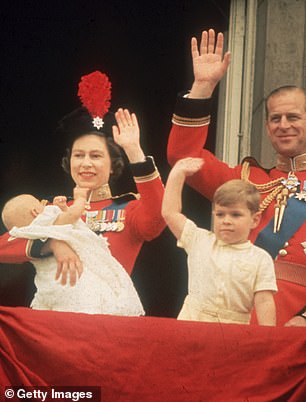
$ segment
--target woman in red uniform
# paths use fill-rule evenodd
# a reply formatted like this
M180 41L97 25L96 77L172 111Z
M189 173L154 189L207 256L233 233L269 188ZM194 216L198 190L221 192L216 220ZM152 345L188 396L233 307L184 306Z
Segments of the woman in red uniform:
M68 143L67 153L63 159L63 167L71 176L76 185L91 189L88 201L88 207L84 215L84 219L92 230L107 237L112 254L123 266L129 274L132 272L136 258L144 242L152 240L160 234L166 225L161 216L161 205L163 194L163 185L157 169L151 156L145 156L140 145L139 136L139 128L135 114L130 114L128 110L119 109L114 116L108 112L107 99L102 99L101 104L95 99L98 108L92 107L91 101L95 96L91 86L89 93L82 92L82 82L90 86L94 79L95 89L102 83L106 87L109 81L106 76L98 71L83 77L79 87L79 95L84 106L76 110L62 119L56 132ZM70 273L70 283L74 284L76 280L76 271L81 273L82 267L78 258L68 245L55 240L50 240L42 247L40 242L33 242L21 239L11 239L7 233L0 238L0 262L7 263L21 263L43 255L49 252L53 252L58 262L58 273L65 284ZM127 156L137 189L138 194L129 193L121 196L112 197L109 182L116 179L121 174L123 167L123 161L120 148L122 148Z

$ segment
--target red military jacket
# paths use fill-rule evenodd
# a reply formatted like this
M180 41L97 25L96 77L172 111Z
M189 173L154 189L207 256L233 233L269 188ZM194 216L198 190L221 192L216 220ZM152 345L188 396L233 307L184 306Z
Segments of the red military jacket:
M200 171L194 175L186 179L189 185L205 197L211 200L216 189L225 182L232 179L242 178L242 164L232 168L225 163L219 160L209 151L203 148L206 142L210 120L210 99L202 100L179 97L177 103L175 112L173 116L173 125L170 134L167 151L169 163L172 165L179 159L187 157L200 157L204 159L205 163ZM302 244L306 239L306 222L304 222L288 241L288 242L281 247L277 259L299 264L306 266L306 258L305 249ZM266 184L274 180L282 177L286 180L288 173L275 168L268 170L264 169L257 164L251 162L250 166L248 179L255 184ZM250 239L254 242L259 232L266 227L274 215L274 209L275 201L274 199L263 212L260 225L251 232ZM295 171L294 173L302 185L306 180L306 170L302 171ZM267 196L267 192L260 195L262 200ZM291 161L293 171L295 161Z
M87 212L87 222L93 217L91 224L96 233L102 233L108 240L112 255L119 261L129 274L132 272L136 258L144 242L154 239L162 232L165 227L165 223L161 215L161 206L164 188L157 170L151 157L147 157L147 162L131 165L131 168L137 188L138 195L129 194L97 202L90 202L90 208ZM0 237L0 263L20 263L28 261L39 256L41 245L34 242L22 239L11 239L8 233L6 233ZM96 231L94 228L96 224Z
M210 100L189 99L179 96L173 118L173 124L168 143L168 161L172 165L179 159L187 157L200 157L206 160L201 170L192 176L187 178L187 183L206 198L212 200L215 190L226 181L239 178L246 178L256 185L263 185L268 188L275 179L280 184L280 178L288 179L288 170L293 170L295 175L300 182L301 189L305 188L306 172L302 163L306 161L306 155L302 155L290 160L283 161L287 165L287 169L279 169L273 168L269 170L264 169L256 163L250 163L247 170L245 163L232 168L225 163L219 160L210 152L202 148L206 143L210 119ZM293 218L301 223L298 229L282 244L274 240L283 240L279 233L274 236L265 237L265 239L273 239L275 248L273 256L276 256L277 266L281 264L281 270L276 272L279 292L275 296L277 319L278 325L283 325L295 315L305 311L305 276L302 272L306 266L305 244L306 240L306 222L296 213ZM274 216L275 199L271 196L271 201L263 211L260 225L250 233L250 240L254 242L269 227L269 223ZM270 192L260 194L263 202L272 193L273 185ZM297 264L298 274L298 280L291 264ZM265 248L269 241L265 241L260 244ZM284 215L284 220L289 211L287 206ZM292 274L296 278L292 282ZM303 305L302 311L297 313ZM284 275L284 266L287 270ZM292 226L287 224L285 228ZM292 213L292 207L289 212ZM305 208L303 213L305 217ZM295 168L299 165L299 169Z

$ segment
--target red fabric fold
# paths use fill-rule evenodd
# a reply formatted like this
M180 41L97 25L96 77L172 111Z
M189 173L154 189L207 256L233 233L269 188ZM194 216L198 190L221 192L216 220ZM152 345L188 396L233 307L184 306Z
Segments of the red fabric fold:
M281 328L178 321L168 318L146 317L120 317L71 313L36 311L25 308L13 308L1 307L0 312L0 352L1 358L0 383L3 387L11 385L88 386L100 386L103 401L208 401L302 401L306 394L305 374L306 368L306 330L302 328Z

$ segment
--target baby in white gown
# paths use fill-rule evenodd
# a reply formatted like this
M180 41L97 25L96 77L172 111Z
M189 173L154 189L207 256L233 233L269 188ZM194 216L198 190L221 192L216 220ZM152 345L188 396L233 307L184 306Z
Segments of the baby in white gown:
M55 197L53 205L44 206L40 201L31 195L25 194L13 198L6 203L2 212L2 220L13 238L20 237L30 239L46 239L50 238L65 241L78 255L83 265L84 270L75 286L64 286L54 279L57 269L57 263L54 256L43 258L32 262L36 269L35 283L37 291L31 304L32 309L78 312L93 314L107 314L129 316L135 316L144 315L144 311L138 295L130 277L121 265L110 253L106 239L93 233L80 218L84 211L87 194L87 189L74 188L74 203L68 207L64 197Z

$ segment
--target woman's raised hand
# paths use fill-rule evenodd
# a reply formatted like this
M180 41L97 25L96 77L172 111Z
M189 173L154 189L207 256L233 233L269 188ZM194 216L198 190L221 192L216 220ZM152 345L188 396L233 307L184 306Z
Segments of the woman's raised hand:
M118 126L113 126L113 134L114 140L117 144L123 148L128 158L131 163L136 163L145 161L145 156L140 145L140 132L136 115L134 113L130 113L128 109L119 108L115 115Z

